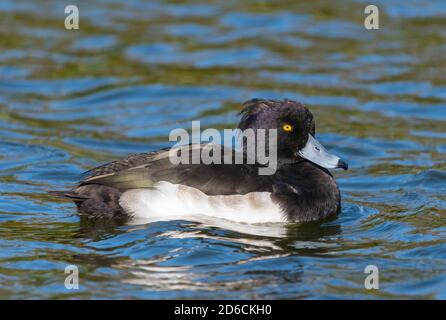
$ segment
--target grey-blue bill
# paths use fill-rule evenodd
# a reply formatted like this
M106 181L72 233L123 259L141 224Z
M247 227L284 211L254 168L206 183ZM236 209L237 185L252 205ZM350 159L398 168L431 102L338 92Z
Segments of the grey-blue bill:
M310 133L305 147L300 150L296 153L301 157L322 167L330 169L331 168L341 168L347 170L348 168L348 164L337 156L330 153L323 147L321 143L314 138Z

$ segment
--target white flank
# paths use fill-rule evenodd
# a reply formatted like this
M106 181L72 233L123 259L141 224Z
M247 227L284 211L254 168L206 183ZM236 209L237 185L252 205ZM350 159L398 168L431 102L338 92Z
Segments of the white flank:
M181 219L193 221L200 220L200 216L205 216L245 223L260 223L285 222L284 214L279 206L271 201L271 193L267 192L255 192L244 195L224 195L209 196L195 188L163 181L156 184L153 189L136 189L127 191L120 197L120 205L137 220L163 221L164 220L177 220Z

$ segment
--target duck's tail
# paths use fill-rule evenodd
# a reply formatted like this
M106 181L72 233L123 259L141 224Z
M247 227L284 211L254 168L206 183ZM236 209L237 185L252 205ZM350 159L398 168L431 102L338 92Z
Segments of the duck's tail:
M67 200L68 199L72 200L73 201L83 201L87 199L87 197L82 196L76 193L75 191L71 190L60 191L54 190L56 191L51 190L53 191L48 191L48 194L52 195L58 198Z

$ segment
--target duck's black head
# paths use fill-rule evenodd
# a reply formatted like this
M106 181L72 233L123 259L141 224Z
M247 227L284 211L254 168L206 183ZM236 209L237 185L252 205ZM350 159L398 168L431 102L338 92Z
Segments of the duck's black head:
M327 152L325 149L315 138L316 131L314 117L308 108L302 104L292 100L275 100L253 99L244 103L241 113L242 117L238 129L245 130L250 128L254 130L261 129L277 129L277 155L279 159L287 159L291 161L296 161L304 159L308 160L324 168L340 168L347 169L347 164L339 158Z

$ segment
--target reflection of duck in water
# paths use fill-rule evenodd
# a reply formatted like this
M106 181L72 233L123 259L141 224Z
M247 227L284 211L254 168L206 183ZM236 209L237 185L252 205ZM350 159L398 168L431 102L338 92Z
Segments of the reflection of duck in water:
M191 215L205 215L243 222L259 223L264 222L301 222L317 220L338 213L340 209L340 193L335 181L327 168L347 168L347 164L334 155L329 154L315 138L315 124L312 113L302 104L289 100L282 101L256 99L245 102L239 127L241 130L250 129L277 129L277 171L271 175L258 175L259 164L216 164L173 164L170 160L168 150L131 155L126 158L103 165L87 172L87 177L71 190L62 193L77 204L80 212L95 217L109 217L114 218L131 216L158 220L185 219ZM189 145L182 148L196 148L196 145Z

